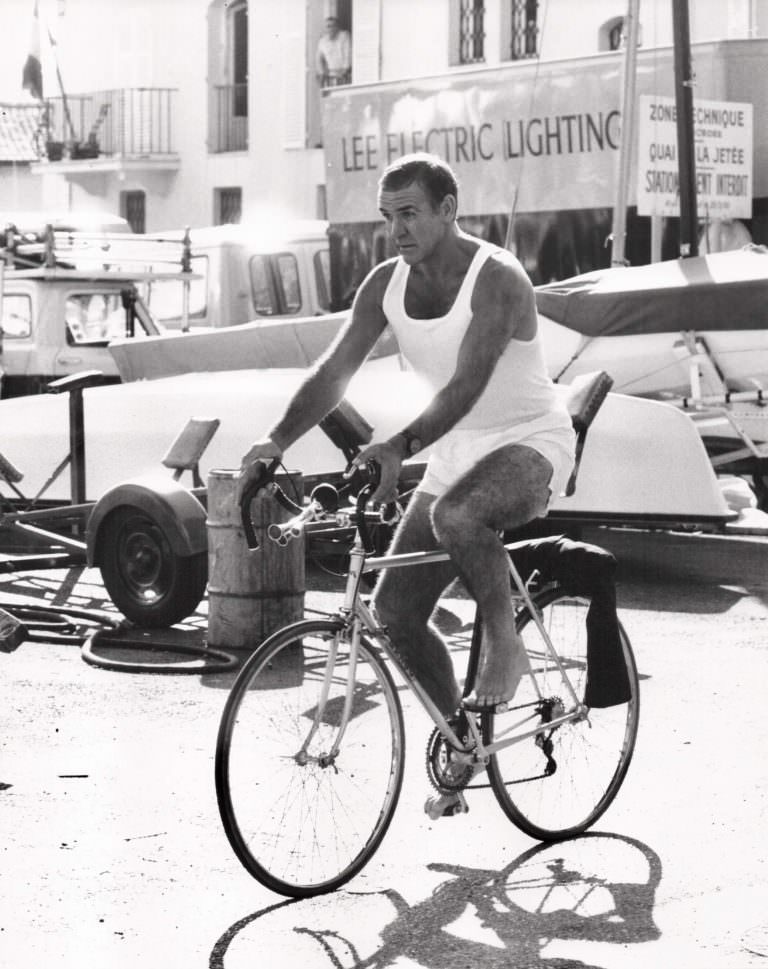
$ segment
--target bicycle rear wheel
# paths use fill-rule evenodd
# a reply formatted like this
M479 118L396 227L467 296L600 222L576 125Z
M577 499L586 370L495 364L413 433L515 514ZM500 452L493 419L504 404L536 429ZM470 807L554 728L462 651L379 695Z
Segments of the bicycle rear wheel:
M404 730L401 706L390 674L370 645L360 642L351 691L351 710L337 754L332 749L339 734L351 670L349 646L342 635L344 624L339 620L304 620L271 635L248 660L238 676L226 702L218 734L215 767L217 797L223 825L235 853L246 869L267 888L287 896L303 898L334 890L354 876L374 854L391 821L402 785L404 762Z
M560 840L586 831L605 811L617 795L632 757L638 728L639 700L639 680L631 645L622 626L620 636L630 684L629 702L605 708L589 708L587 716L510 745L490 758L489 779L500 806L517 827L534 838L545 841ZM484 715L482 726L486 743L500 738L509 723L527 713L534 714L531 729L573 704L559 669L545 651L545 643L527 608L518 615L517 626L525 644L534 675L523 680L513 701L512 713ZM581 703L584 695L587 669L586 617L589 599L567 596L556 589L543 590L533 601Z

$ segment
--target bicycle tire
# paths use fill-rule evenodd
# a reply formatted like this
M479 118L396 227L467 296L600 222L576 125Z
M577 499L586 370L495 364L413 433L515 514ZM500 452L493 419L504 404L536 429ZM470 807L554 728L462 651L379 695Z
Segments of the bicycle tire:
M511 745L492 756L488 768L489 780L500 807L520 830L539 841L556 841L575 836L589 829L611 805L619 790L631 761L637 736L639 711L639 678L632 649L623 626L618 627L630 685L630 699L626 704L589 710L587 719L564 724L551 732L553 773L544 774L550 763L536 736ZM543 589L533 600L579 699L583 698L586 679L586 615L589 599L566 595L556 588ZM558 669L544 658L544 642L527 608L521 609L515 625L522 636L543 697L559 696L567 703L567 695ZM484 740L489 743L504 730L511 717L521 718L519 708L508 714L483 714L482 723ZM534 710L535 694L531 678L525 676L511 705L516 708L528 703Z
M346 627L341 619L306 619L273 633L250 657L238 675L226 702L218 733L215 761L216 792L222 823L235 854L249 873L270 890L294 898L305 898L333 891L356 875L375 853L392 819L403 782L405 738L402 710L392 677L373 647L365 640L360 641L351 712L338 754L330 764L321 760L334 740L343 709L349 650L343 635ZM302 750L320 704L330 644L339 644L331 681L316 733L303 755Z

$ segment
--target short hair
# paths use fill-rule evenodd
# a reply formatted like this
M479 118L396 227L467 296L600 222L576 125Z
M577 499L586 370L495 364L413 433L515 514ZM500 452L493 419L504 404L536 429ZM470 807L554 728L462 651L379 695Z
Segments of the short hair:
M415 183L421 186L427 195L433 207L437 208L446 196L450 194L458 200L458 180L450 166L442 159L435 155L423 151L402 156L386 167L379 180L379 191L397 191Z

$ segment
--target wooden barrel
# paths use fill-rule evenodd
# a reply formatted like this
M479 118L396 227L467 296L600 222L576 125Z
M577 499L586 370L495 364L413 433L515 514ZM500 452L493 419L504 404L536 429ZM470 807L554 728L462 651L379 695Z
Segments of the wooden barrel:
M255 552L248 549L235 496L237 470L211 470L208 477L207 526L209 576L208 583L208 645L252 650L277 628L303 617L305 589L305 540L303 536L291 540L287 546L281 547L267 537L267 528L271 523L285 521L292 516L270 495L258 496L252 503L252 518L260 546ZM301 501L302 478L298 473L274 478L292 499Z

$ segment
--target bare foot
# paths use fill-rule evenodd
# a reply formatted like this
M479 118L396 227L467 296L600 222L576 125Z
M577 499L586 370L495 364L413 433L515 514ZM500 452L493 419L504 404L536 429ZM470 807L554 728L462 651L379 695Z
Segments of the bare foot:
M482 662L476 676L474 690L462 701L466 709L491 708L512 700L522 679L531 669L525 650L521 648L509 657L508 650L494 652L496 657L501 652L506 653L500 659L489 656Z

